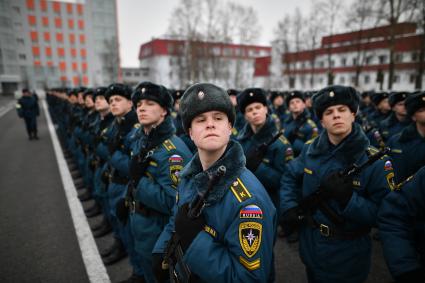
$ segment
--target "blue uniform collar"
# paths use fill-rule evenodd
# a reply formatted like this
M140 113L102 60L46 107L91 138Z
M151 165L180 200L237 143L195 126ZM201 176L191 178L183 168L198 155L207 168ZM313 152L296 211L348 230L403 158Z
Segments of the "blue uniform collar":
M189 163L188 163L180 174L181 178L193 179L194 185L198 192L203 192L207 189L208 179L208 173L216 172L217 168L223 165L226 167L226 173L219 181L207 199L207 204L211 205L221 200L231 185L241 173L245 165L245 158L243 150L240 144L237 142L230 140L225 152L222 157L213 164L210 168L205 171L202 170L202 168L198 153L196 153Z
M157 126L150 131L149 135L146 135L143 129L143 127L140 127L139 132L141 137L145 142L144 141L144 146L148 146L149 148L153 148L157 146L174 135L175 131L175 127L174 126L173 121L170 115L167 115L162 123Z
M336 146L331 144L328 137L326 130L322 131L319 137L315 139L307 151L307 155L315 157L322 156L327 156L330 158L334 156L345 164L351 164L357 161L364 154L367 149L369 145L369 140L361 128L359 124L353 122L353 130L341 143Z
M405 127L404 130L401 132L400 137L400 142L407 142L411 141L415 139L424 139L418 132L416 128L416 123L412 123Z
M249 124L247 122L246 124L242 130L239 137L239 140L244 140L250 138L252 138L261 143L269 140L277 131L276 126L271 116L269 115L268 115L265 123L258 133L254 134Z

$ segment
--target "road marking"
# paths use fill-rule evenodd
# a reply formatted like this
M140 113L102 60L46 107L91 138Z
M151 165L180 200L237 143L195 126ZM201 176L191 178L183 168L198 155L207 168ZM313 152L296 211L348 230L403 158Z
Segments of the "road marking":
M16 102L12 101L10 102L4 106L1 106L0 109L0 118L6 114L8 112L14 107L15 103Z
M43 100L42 105L47 121L50 134L56 156L63 185L67 199L81 252L82 256L90 282L111 282L108 274L99 254L95 241L92 234L86 217L84 213L83 208L77 196L77 192L62 151L49 113L47 109L47 105L45 100Z

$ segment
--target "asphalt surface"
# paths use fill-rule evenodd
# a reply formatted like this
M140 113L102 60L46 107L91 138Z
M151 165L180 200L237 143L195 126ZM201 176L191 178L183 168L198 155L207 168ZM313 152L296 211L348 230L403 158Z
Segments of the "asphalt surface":
M13 109L0 117L0 227L0 282L90 282L82 256L81 251L63 186L51 138L48 132L46 118L43 110L38 120L40 141L29 141L26 134L24 124ZM288 244L283 238L278 238L276 243L275 250L276 282L298 283L307 281L303 265L298 257L298 244ZM373 241L372 268L367 282L392 282L383 259L381 247L378 241ZM117 282L125 279L131 275L131 270L127 258L106 268L111 282ZM112 234L95 239L98 250L102 250L108 247L113 241ZM101 220L102 215L87 220L91 227ZM11 99L0 98L0 108L10 102ZM83 209L92 206L92 201L82 202Z

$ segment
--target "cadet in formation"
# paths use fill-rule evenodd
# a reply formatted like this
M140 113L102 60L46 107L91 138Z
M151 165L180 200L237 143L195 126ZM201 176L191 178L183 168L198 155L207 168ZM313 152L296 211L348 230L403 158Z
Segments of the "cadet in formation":
M299 91L295 91L288 94L286 98L286 104L290 112L290 114L286 119L283 124L284 134L289 141L292 145L294 151L294 155L297 156L299 155L303 147L305 142L317 136L319 132L318 128L316 124L311 118L309 111L306 107L304 94Z
M391 274L397 283L421 283L425 282L425 237L423 232L425 229L425 167L422 167L416 174L399 189L389 193L382 203L378 217L379 230L385 259Z
M169 263L168 256L175 249L167 248L167 242L178 242L183 252L182 262L190 271L193 282L267 282L273 280L273 249L275 230L277 221L275 208L261 183L245 166L243 150L239 143L230 140L231 133L235 117L234 109L226 91L212 84L200 83L188 88L182 98L180 107L184 128L193 140L198 150L196 154L181 172L177 203L174 207L174 214L161 235L154 249L158 260L154 266L158 277L169 275L168 271L161 268L166 266L160 263ZM176 269L177 274L182 275L182 269ZM176 232L172 238L172 231ZM165 255L165 262L161 261Z
M39 111L38 98L27 89L22 89L22 97L18 101L16 105L17 112L19 117L24 119L27 133L28 135L28 139L31 140L35 139L37 140L39 139L38 135L37 126L37 116L39 116Z
M117 206L117 213L123 223L130 226L133 243L129 246L134 250L130 253L130 261L133 267L133 276L124 282L156 282L152 269L152 250L160 234L169 220L175 203L177 187L179 180L179 174L184 165L190 160L192 154L183 141L175 135L175 129L171 115L173 100L168 90L163 86L144 81L138 85L132 95L133 104L136 108L138 120L141 125L134 132L131 138L130 180L127 190L126 197L122 199Z
M407 115L414 121L401 132L395 135L386 143L391 149L391 156L394 163L395 175L397 183L401 183L425 165L425 92L410 95L404 103L407 110Z
M241 131L237 139L242 146L247 160L246 167L259 179L266 189L276 207L279 208L279 183L281 176L285 169L287 163L293 159L293 152L290 144L286 138L279 133L275 123L271 116L268 112L266 95L264 90L259 88L249 88L242 91L238 96L238 104L242 113L243 113L246 121L246 125Z
M313 96L313 107L324 129L320 136L307 144L299 157L290 163L281 180L281 207L284 223L295 228L301 225L299 252L306 269L309 282L364 282L369 274L371 259L371 240L369 234L370 230L376 223L378 209L382 199L393 186L393 170L390 160L380 159L353 176L340 173L354 164L361 164L367 161L369 156L377 153L377 149L369 147L369 141L359 125L354 123L360 100L356 91L352 87L332 86L323 89ZM318 199L322 204L319 208L312 206L299 206L307 196L311 196L318 191Z

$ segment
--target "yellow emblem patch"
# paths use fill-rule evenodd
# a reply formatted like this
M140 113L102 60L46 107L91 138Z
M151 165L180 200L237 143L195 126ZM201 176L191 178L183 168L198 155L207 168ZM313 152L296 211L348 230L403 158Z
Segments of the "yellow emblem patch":
M248 270L252 271L260 268L261 264L260 258L257 259L253 261L252 262L247 260L241 256L239 258L240 263Z
M243 222L239 224L239 239L241 247L246 256L250 258L254 256L258 251L260 247L262 238L262 224L255 222Z
M180 180L179 176L180 172L183 168L183 159L180 155L174 154L176 155L172 155L169 159L169 167L170 179L171 179L174 186L176 188Z
M396 187L397 187L394 180L394 172L390 172L390 173L386 175L386 178L389 186L392 192Z

